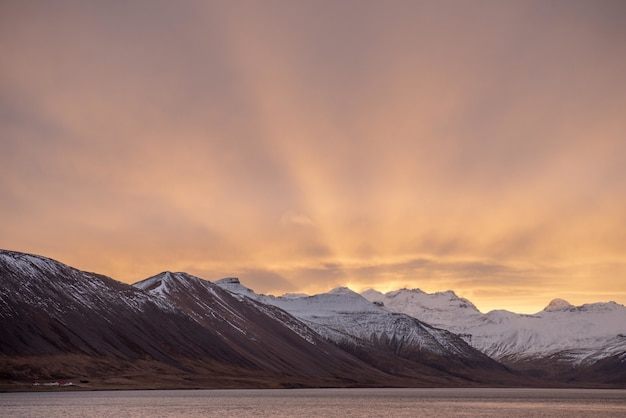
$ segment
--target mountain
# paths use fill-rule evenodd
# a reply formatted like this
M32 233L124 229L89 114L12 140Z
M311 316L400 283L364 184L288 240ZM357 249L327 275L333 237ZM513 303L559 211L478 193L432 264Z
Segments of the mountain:
M30 382L34 380L79 379L94 387L263 387L377 385L399 384L394 378L364 363L324 340L292 317L275 308L238 298L203 280L181 273L164 273L133 286L124 284L107 277L78 270L44 257L0 250L0 379L4 382Z
M410 290L404 289L393 291L383 294L373 289L369 289L361 293L363 297L372 302L377 303L391 311L404 313L428 323L434 326L449 329L460 317L465 320L475 319L483 315L469 300L459 297L452 291L439 292L430 294L417 289Z
M443 372L468 384L473 381L488 380L492 382L504 382L517 378L510 371L484 354L470 346L458 336L445 330L435 328L408 315L390 312L345 287L336 288L327 293L310 296L293 294L282 297L260 295L245 287L235 277L215 282L219 286L243 297L281 308L300 320L320 335L363 360L389 373L413 376L431 376L434 380Z
M315 296L293 294L277 297L257 294L232 277L213 283L185 273L164 272L130 286L103 275L82 271L41 256L0 250L0 390L28 390L34 381L73 379L86 388L176 388L414 386L557 386L622 385L626 383L624 306L610 302L576 307L557 299L536 315L518 315L504 310L481 314L472 303L448 291L432 295L405 289L385 294L370 290L361 295L342 287Z
M213 334L212 339L227 341L230 353L236 353L246 360L246 365L260 374L270 371L276 373L287 373L292 376L322 379L337 375L349 382L384 377L381 373L349 355L323 339L301 322L280 309L229 292L213 283L185 273L165 272L132 285L166 304L173 304L177 310Z
M462 386L493 383L512 378L502 366L477 352L449 333L434 330L405 315L394 315L380 310L360 296L347 290L336 290L328 296L350 299L360 307L374 307L368 320L395 321L394 336L386 333L392 323L381 324L377 341L344 333L354 344L336 342L319 333L332 328L297 318L278 306L223 288L228 280L220 286L185 273L164 272L131 286L98 274L81 271L42 256L0 250L0 390L32 389L32 382L71 379L88 388L293 387L400 386ZM356 327L360 319L347 311L342 320ZM449 351L449 356L435 355L437 350ZM468 350L475 358L466 357ZM399 336L406 331L407 338Z
M470 344L489 356L515 368L530 371L535 375L558 377L559 374L575 381L578 375L587 380L602 380L602 376L590 371L598 369L597 364L615 364L614 370L622 370L614 379L626 381L626 307L613 302L589 304L574 306L561 299L555 299L542 311L532 315L518 314L501 310L492 311L486 314L480 313L472 303L449 292L430 294L417 290L402 289L384 294L374 291L365 291L362 295L370 301L380 304L391 312L401 312L460 335Z

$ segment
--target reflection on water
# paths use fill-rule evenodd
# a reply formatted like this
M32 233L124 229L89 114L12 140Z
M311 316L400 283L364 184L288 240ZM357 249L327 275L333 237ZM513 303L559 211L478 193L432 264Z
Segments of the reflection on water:
M43 392L33 393L0 393L0 416L13 417L46 417L55 416L76 417L97 416L134 417L159 416L163 417L204 416L256 417L260 416L283 417L306 416L379 417L440 416L449 417L470 416L493 417L626 417L626 390L516 389L291 389L287 390L197 390L163 391Z

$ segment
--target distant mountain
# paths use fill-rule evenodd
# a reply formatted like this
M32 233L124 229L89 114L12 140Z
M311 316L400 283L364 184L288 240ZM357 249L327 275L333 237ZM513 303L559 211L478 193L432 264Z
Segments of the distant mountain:
M442 371L452 376L470 381L487 379L493 382L504 382L515 378L514 374L503 366L469 345L455 334L444 330L435 328L408 315L390 312L345 287L336 288L327 293L310 296L292 294L285 297L279 297L260 295L245 287L235 278L216 281L217 285L231 292L262 303L278 307L291 314L322 336L363 360L390 373L400 373L408 375L432 375L435 379Z
M543 310L533 315L523 315L501 310L492 311L486 314L480 313L470 301L456 296L452 291L430 294L417 290L402 289L384 294L370 290L361 294L369 300L382 305L391 312L401 312L460 335L469 343L489 356L513 367L526 370L533 370L536 375L567 375L569 379L575 380L578 373L583 379L590 379L589 370L597 370L596 363L614 364L614 379L626 382L626 307L613 302L588 304L576 307L561 299L555 299ZM603 379L594 372L594 380Z

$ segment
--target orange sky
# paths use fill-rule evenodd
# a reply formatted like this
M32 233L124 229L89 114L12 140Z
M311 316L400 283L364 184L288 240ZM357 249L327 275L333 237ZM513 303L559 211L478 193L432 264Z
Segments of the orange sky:
M321 292L342 284L357 291L372 287L385 291L407 286L431 292L451 289L473 301L484 312L496 308L535 313L557 296L576 304L612 300L626 304L626 25L626 3L619 1L248 1L22 2L0 2L0 248L36 253L131 283L165 270L186 271L211 280L234 275L259 293Z

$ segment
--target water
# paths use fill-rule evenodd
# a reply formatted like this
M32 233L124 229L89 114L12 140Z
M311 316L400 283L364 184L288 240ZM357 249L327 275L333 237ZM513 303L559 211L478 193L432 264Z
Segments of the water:
M0 417L11 417L151 417L218 416L223 417L420 417L471 417L626 417L626 390L516 389L288 389L283 390L201 390L153 391L50 392L22 393L0 393Z

